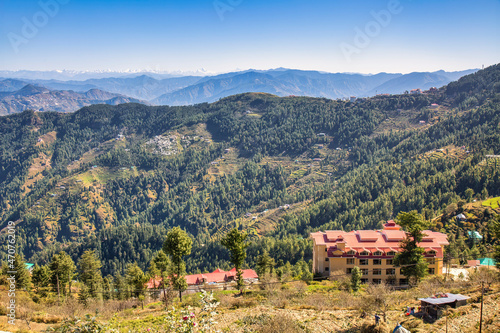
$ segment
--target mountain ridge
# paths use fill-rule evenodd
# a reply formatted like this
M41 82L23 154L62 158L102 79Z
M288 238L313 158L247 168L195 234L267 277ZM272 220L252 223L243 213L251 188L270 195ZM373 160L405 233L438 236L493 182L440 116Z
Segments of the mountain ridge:
M462 76L476 71L475 69L453 72L438 71L434 72L415 72L406 74L396 73L361 74L355 73L331 73L309 70L301 70L281 68L266 70L246 70L206 76L185 76L161 78L144 73L130 74L126 76L93 78L82 80L59 80L25 79L25 82L44 86L49 89L62 90L73 90L77 92L84 92L95 88L127 96L159 105L187 105L199 103L212 102L236 93L251 92L265 92L283 96L294 95L331 98L366 97L384 93L394 94L417 88L427 89L433 86L440 87ZM12 84L5 83L0 86L0 91L7 91Z
M50 111L71 112L92 104L106 104L115 105L125 103L137 103L148 104L147 102L132 98L119 94L112 93L94 88L82 93L80 93L70 90L51 90L45 87L28 83L18 90L11 92L0 92L0 116L20 112L29 109L37 111Z

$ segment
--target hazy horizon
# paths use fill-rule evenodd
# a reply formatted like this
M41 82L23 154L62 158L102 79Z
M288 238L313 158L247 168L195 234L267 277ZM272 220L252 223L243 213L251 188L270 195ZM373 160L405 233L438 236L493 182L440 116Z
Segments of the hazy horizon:
M30 0L21 2L0 1L0 65L4 71L19 70L46 71L66 69L70 71L156 71L172 73L200 73L217 74L250 69L264 70L281 67L302 70L313 70L334 73L351 73L370 74L382 72L393 73L429 72L440 70L455 71L485 67L500 62L500 43L496 42L500 28L500 2L495 0L465 1L422 1L396 0L374 1L362 0L353 2L319 0L313 3L296 0L285 1L239 0L131 1Z

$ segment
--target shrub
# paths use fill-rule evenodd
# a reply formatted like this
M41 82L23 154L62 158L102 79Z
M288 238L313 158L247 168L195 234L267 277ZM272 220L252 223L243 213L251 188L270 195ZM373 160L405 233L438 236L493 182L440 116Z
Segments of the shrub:
M306 331L294 320L289 315L283 314L279 314L275 316L268 319L264 321L256 331L256 332L261 333L301 333Z
M70 333L78 332L83 333L118 332L115 330L109 329L104 325L100 323L93 317L87 315L84 320L80 320L80 319L76 317L72 319L67 319L57 328L50 327L44 332Z

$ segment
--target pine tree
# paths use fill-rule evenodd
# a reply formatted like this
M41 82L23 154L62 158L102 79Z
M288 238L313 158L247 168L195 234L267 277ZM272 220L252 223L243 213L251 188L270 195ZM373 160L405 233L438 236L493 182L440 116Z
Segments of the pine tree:
M244 263L246 256L246 249L249 245L245 242L248 234L245 232L241 232L234 228L221 240L221 244L229 250L231 255L231 261L235 267L237 272L237 286L241 293L243 289L243 280L242 275L243 273L241 269Z
M16 285L18 288L22 288L28 290L30 289L31 285L31 276L26 267L26 265L24 259L21 255L16 253L14 257L14 266L13 270L17 273L15 273L15 279Z
M127 283L126 278L122 277L118 272L115 276L114 281L114 289L115 289L117 293L116 295L116 299L121 300L125 300L129 298L130 297L129 286Z
M107 300L112 299L113 296L114 282L113 276L109 275L104 278L103 279L103 298Z
M82 286L79 293L78 294L78 301L84 305L85 307L88 305L88 301L92 296L89 289L86 285L82 285Z
M157 277L161 276L161 272L157 267L155 262L153 261L151 261L148 270L148 274L147 274L149 279L153 279L156 280L156 276ZM155 289L156 289L157 285L154 285Z
M163 245L163 250L166 254L170 255L172 263L169 270L169 277L174 289L178 289L180 301L182 299L182 292L187 289L187 283L184 276L186 272L185 264L183 258L185 256L191 254L192 240L185 231L178 227L173 227L167 234L166 239Z
M351 288L355 293L359 291L361 283L362 272L361 269L357 266L356 266L352 269L351 274Z
M168 268L170 264L170 260L163 250L159 250L156 254L152 260L155 264L157 269L162 273L168 271Z
M50 286L51 274L51 272L48 266L44 265L45 266L39 266L36 264L33 269L32 274L32 281L38 293L40 293L43 297L46 293L46 290L43 290Z
M428 266L423 256L424 248L417 246L422 240L424 236L423 231L429 226L429 222L425 221L415 210L410 212L400 212L397 217L397 222L406 229L406 238L399 244L402 251L397 254L394 259L394 266L401 266L401 274L405 276L414 282L417 282L427 275Z
M76 269L75 265L73 261L69 255L63 251L58 254L54 255L50 264L49 265L51 272L51 283L55 291L66 294L66 286L68 286L68 291L71 287L70 285L75 273Z
M257 258L257 273L259 276L264 275L267 273L272 274L275 264L275 260L269 256L268 252L264 250L264 253Z
M147 281L147 277L139 266L136 263L127 265L126 275L126 279L127 283L132 289L135 296L140 296L145 288L145 284Z
M102 289L103 280L100 269L101 269L102 265L96 254L94 250L86 250L78 262L79 268L79 277L81 281L87 288L89 293L92 298L98 298Z

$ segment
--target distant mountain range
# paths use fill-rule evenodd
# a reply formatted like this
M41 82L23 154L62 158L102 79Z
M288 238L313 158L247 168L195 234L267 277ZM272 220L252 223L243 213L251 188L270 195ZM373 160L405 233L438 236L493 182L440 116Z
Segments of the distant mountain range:
M435 72L417 72L406 74L379 73L371 75L340 73L330 73L279 68L271 70L251 70L227 73L213 76L184 76L176 77L166 74L151 73L136 75L132 73L121 73L116 77L102 77L107 73L99 73L88 79L82 80L40 79L48 76L47 72L34 72L30 71L14 72L0 71L0 75L11 74L10 78L0 81L0 93L1 98L0 114L4 114L21 111L27 108L39 110L73 111L84 105L99 103L113 104L130 102L149 103L159 105L184 105L215 101L234 94L249 92L262 92L274 94L278 96L299 95L334 99L352 96L366 97L384 93L397 94L417 88L425 90L431 87L440 87L478 70L476 69L454 72L439 71ZM16 92L28 84L39 89L31 89L38 98L25 96L19 101ZM72 78L85 78L88 74L79 74L72 74ZM69 77L71 73L58 73L60 77ZM41 88L48 90L41 92Z
M83 93L71 91L54 91L42 86L38 86L15 80L5 80L0 82L0 115L5 115L20 112L29 109L40 111L48 111L71 112L92 104L105 104L116 105L126 103L148 103L143 101L118 94L108 92L97 89L91 89ZM17 88L24 84L21 88L13 92L5 91L5 89L12 89Z

